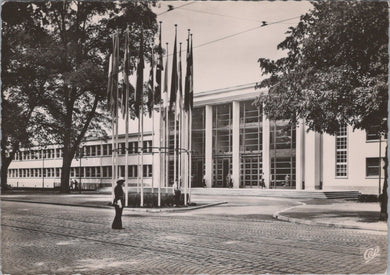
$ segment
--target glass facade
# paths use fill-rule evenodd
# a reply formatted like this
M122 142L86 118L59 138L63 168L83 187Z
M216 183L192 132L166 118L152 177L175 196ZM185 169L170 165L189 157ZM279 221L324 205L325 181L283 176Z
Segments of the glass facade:
M191 139L192 145L192 176L193 174L192 183L192 187L203 187L202 182L203 176L205 169L205 113L205 107L201 107L197 108L194 108L192 112L192 135Z
M232 105L230 102L229 104L225 104L213 106L213 127L212 131L213 137L213 187L227 187L227 175L232 173Z
M278 188L295 189L296 183L296 129L294 126L290 126L286 121L279 120L277 121L270 121L270 171L270 188Z
M262 120L262 110L256 106L253 105L253 100L240 102L240 187L259 187L263 186L263 179L264 179L262 167L262 144L263 138L262 131L263 133Z

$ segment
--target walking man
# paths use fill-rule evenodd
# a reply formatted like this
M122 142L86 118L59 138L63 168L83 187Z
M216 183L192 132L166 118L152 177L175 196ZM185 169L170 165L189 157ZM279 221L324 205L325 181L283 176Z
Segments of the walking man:
M121 218L122 216L123 208L125 201L124 192L122 186L125 180L122 176L121 178L118 179L116 183L117 183L116 187L114 189L114 195L115 195L114 199L113 204L115 207L115 216L114 220L112 224L112 229L124 229L122 226L122 222Z

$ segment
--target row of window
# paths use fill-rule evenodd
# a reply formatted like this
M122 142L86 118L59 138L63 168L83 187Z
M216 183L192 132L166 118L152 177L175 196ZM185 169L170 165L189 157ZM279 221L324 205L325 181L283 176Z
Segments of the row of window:
M339 177L347 177L348 175L347 170L348 172L347 165L347 134L347 127L348 126L344 125L342 127L341 125L339 130L336 134L335 140L336 146L336 176Z
M14 157L14 160L26 160L47 159L62 158L63 154L63 148L54 148L52 149L33 150L21 151L17 152ZM102 145L92 145L84 146L81 151L76 152L76 157L101 156L111 156L113 151L112 148L112 144L104 144ZM138 142L128 142L128 150L129 154L139 153L138 147ZM151 140L147 141L143 141L143 152L148 153L152 153L152 141ZM126 153L126 149L125 142L121 142L123 143L118 143L118 148L116 149L120 155L124 155Z
M61 178L61 168L22 168L20 169L8 169L8 178L40 178L42 177L47 178ZM82 177L83 178L112 178L112 166L97 166L95 167L72 167L70 173L71 178L75 177L76 178ZM138 169L137 165L128 165L128 178L133 178L137 177L138 173ZM152 165L142 165L143 173L143 177L152 177ZM119 177L125 177L125 166L118 166Z

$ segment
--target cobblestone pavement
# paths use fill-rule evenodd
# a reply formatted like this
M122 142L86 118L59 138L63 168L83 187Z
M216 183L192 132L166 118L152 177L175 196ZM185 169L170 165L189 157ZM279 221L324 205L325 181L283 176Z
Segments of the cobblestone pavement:
M126 212L123 218L125 230L115 231L110 228L114 213L113 209L102 209L10 202L2 201L1 206L1 270L3 274L185 274L205 274L304 273L320 274L327 273L385 273L387 268L387 235L377 232L303 225L284 222L272 219L269 215L242 214L226 215L233 206L228 204L209 209L213 213L207 216L206 209L193 210L189 213L134 213ZM233 208L241 207L238 202Z

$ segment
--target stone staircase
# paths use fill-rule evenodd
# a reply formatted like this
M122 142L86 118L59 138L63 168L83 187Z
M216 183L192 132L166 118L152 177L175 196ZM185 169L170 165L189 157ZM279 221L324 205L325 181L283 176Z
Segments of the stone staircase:
M191 194L196 195L221 195L232 196L236 195L241 196L249 196L272 197L294 198L305 199L350 199L357 200L361 192L355 191L332 191L314 190L310 191L300 190L270 189L240 189L218 188L191 188Z

